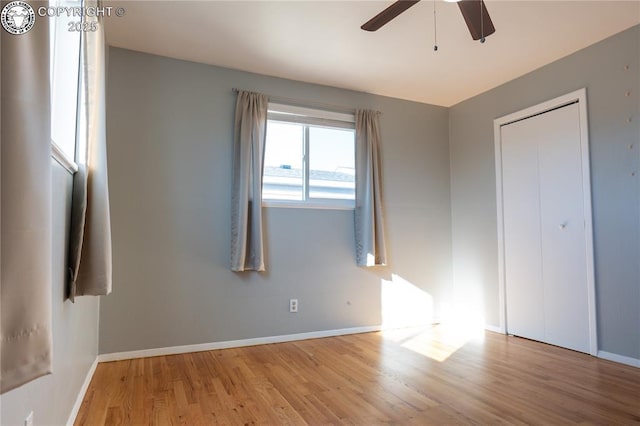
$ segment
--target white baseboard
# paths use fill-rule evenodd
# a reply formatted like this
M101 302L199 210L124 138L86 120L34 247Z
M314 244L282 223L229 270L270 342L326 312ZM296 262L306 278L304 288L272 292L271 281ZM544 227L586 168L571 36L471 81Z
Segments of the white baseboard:
M73 426L87 391L96 369L98 362L98 356L96 358L90 367L86 375L85 379L81 388L77 396L74 404L66 424L68 426Z
M600 358L631 366L635 367L640 368L640 359L624 356L604 351L598 351L597 356Z
M500 326L488 325L489 324L485 325L485 330L501 334L506 334L504 329Z
M170 355L204 351L277 343L345 335L372 332L383 330L384 326L373 326L359 327L331 330L302 333L246 339L189 345L178 346L112 353L98 355L98 362L107 362L139 358Z

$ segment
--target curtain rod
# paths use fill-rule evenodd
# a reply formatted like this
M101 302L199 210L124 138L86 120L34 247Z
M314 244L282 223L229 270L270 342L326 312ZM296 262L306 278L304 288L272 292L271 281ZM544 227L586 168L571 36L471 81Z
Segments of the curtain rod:
M339 112L351 114L355 114L356 109L337 105L323 103L310 101L305 101L297 99L277 96L273 96L268 94L264 94L269 98L269 100L275 103L283 103L300 107L319 108L336 112ZM243 91L245 90L243 89L234 88L232 89L233 93L237 93L242 90Z

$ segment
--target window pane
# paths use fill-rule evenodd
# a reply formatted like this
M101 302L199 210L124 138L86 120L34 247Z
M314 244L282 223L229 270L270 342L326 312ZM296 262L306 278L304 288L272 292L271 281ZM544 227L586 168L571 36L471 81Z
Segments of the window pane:
M303 148L304 126L297 124L268 121L267 127L263 179L263 199L280 200L303 200Z
M355 164L354 131L349 129L341 129L317 127L309 127L309 198L345 199L350 200L355 199Z
M69 31L69 23L79 21L79 17L69 17L63 12L59 17L51 18L51 30L52 34L51 41L52 45L51 54L52 105L51 118L51 138L72 161L74 158L76 135L76 120L80 41L80 32L74 31ZM50 2L52 7L79 7L82 3L78 0L59 0Z

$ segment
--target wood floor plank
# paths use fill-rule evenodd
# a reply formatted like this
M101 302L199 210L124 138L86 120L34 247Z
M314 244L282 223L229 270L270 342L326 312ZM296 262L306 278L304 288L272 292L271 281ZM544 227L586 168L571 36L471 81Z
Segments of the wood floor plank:
M390 424L416 425L435 424L640 424L640 370L549 345L488 332L479 337L463 338L440 326L429 328L391 331L114 362L99 364L84 399L75 424L92 426L107 425L325 425L330 424L367 425Z

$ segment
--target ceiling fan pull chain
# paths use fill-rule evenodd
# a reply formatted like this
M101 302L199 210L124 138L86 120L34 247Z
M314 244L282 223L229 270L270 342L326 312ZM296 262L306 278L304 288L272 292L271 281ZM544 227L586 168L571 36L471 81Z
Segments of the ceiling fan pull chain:
M480 13L481 33L480 43L485 43L486 40L484 36L484 24L483 7L484 3L483 0L480 0Z
M434 26L434 45L433 49L434 51L438 51L437 37L437 27L436 8L436 0L433 0L433 6Z

